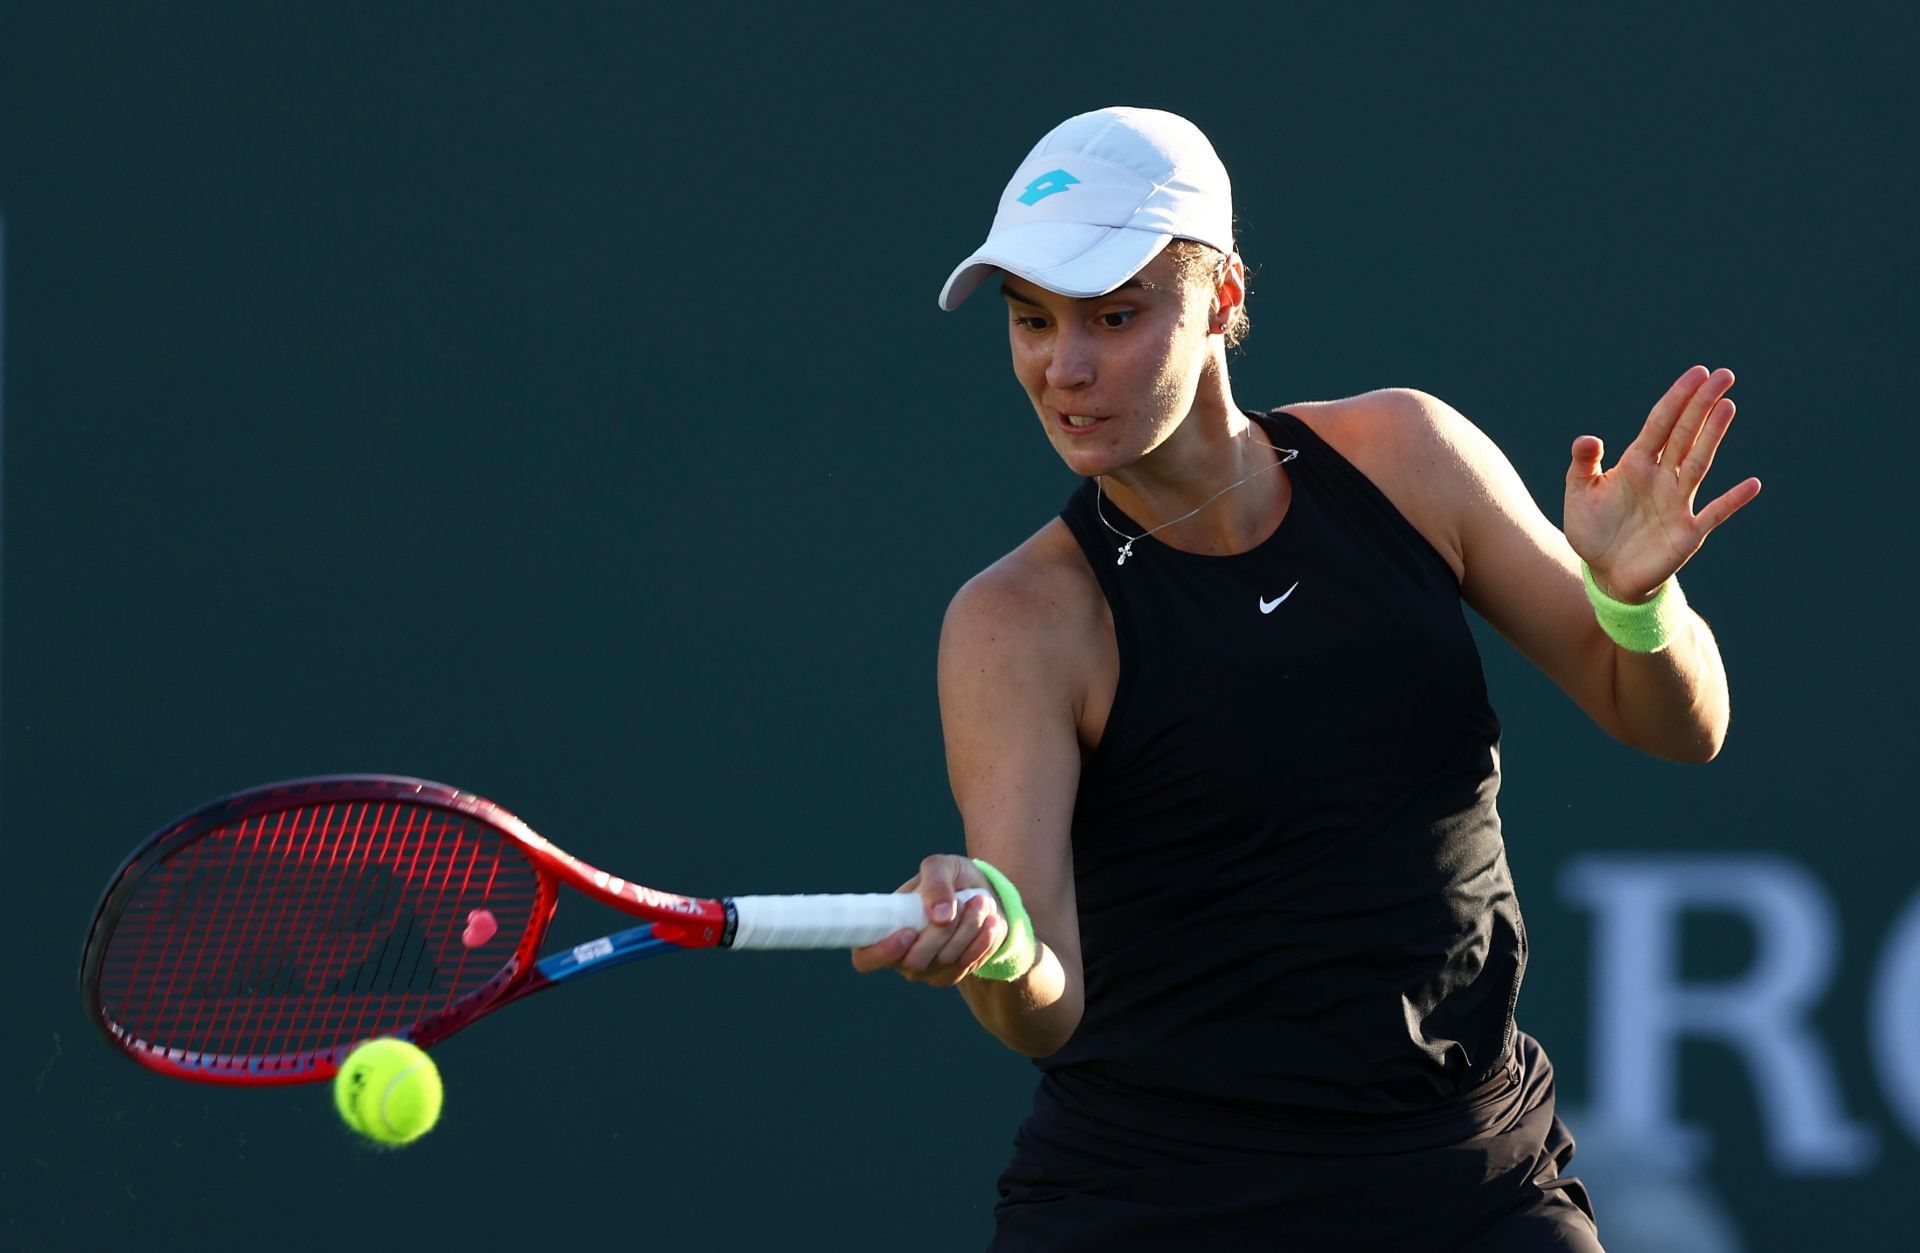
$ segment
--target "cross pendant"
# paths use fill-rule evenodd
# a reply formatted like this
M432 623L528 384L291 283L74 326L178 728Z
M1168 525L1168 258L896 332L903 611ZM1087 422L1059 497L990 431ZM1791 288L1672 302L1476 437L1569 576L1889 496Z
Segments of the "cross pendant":
M1123 566L1131 554L1134 541L1130 539L1118 551L1117 565Z

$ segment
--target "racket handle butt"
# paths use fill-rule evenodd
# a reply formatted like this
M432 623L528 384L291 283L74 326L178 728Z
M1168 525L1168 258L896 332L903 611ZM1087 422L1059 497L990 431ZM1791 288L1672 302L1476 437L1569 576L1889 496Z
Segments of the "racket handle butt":
M730 948L748 950L805 949L847 949L871 944L901 929L922 929L929 923L920 896L912 893L885 894L812 894L745 896L730 898L737 919ZM975 896L993 896L987 889L966 889L955 895L961 903Z

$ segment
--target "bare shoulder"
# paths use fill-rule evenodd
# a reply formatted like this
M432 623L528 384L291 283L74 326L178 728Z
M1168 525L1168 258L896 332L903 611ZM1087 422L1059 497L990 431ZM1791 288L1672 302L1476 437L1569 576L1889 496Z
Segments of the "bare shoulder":
M1362 460L1417 458L1458 437L1467 420L1440 398L1414 388L1388 387L1337 400L1307 402L1285 406L1352 461L1357 454Z
M1103 618L1106 602L1071 532L1056 518L1021 545L969 580L955 595L946 614L941 643L943 659L951 652L1017 653L1054 659L1071 652Z
M1284 406L1370 479L1448 562L1459 578L1465 571L1461 526L1464 514L1473 509L1493 460L1505 461L1484 434L1454 408L1433 395L1412 388L1386 388L1343 399Z
M950 748L967 739L969 728L991 728L991 738L1004 750L1027 735L1064 736L1057 748L1093 747L1101 737L1118 679L1119 659L1107 602L1078 544L1063 522L1056 518L1033 537L966 583L954 597L942 628L938 665L940 700Z

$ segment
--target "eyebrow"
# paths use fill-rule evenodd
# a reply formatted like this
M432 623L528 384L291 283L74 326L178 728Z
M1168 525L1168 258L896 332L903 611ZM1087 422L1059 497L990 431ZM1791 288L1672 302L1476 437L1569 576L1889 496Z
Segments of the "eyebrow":
M1146 283L1136 276L1128 279L1112 291L1101 296L1069 299L1105 299L1130 289L1149 290L1158 290L1157 285ZM1008 286L1004 279L999 287L1003 299L1038 308L1042 306L1037 301L1022 295Z

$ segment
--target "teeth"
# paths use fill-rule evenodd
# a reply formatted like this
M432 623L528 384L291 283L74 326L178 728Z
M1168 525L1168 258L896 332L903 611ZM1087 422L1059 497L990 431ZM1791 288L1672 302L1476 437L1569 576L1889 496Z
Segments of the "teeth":
M1098 419L1076 415L1065 415L1067 420L1068 424L1074 427L1085 427L1093 425Z

